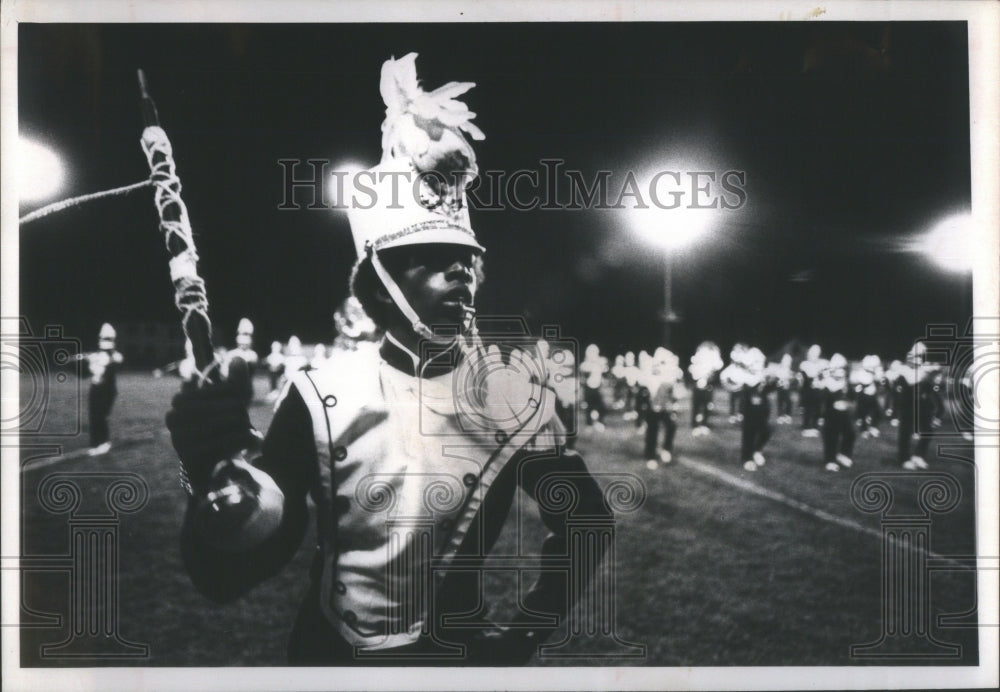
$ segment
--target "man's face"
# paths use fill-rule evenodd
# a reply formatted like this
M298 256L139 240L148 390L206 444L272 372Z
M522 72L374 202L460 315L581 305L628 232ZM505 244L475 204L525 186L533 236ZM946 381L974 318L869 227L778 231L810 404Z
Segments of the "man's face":
M412 246L405 249L405 259L393 274L403 294L424 323L433 330L437 327L462 331L467 307L472 307L479 287L475 266L477 253L475 249L458 245L433 244Z

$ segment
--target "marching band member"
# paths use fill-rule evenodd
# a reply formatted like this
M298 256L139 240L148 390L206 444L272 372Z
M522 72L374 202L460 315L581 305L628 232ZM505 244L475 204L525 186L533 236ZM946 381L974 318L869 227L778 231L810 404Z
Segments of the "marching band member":
M236 348L228 352L228 358L239 357L252 368L258 363L258 355L252 347L253 341L254 326L250 320L244 317L240 321L237 328Z
M776 423L781 424L790 424L792 420L792 400L791 393L795 379L795 374L792 369L792 354L784 353L779 363L768 363L767 376L775 381L777 389L777 414Z
M720 373L720 380L729 392L738 396L742 399L741 407L743 411L741 445L741 457L744 470L753 472L765 464L766 460L762 452L773 431L769 421L770 409L768 395L775 386L775 382L766 376L766 358L761 350L755 348L748 348L741 353L739 360L734 361Z
M926 345L922 342L916 342L906 355L905 363L893 372L893 407L899 422L897 448L897 460L905 470L920 470L929 467L926 460L931 440L930 432L942 410L940 393L939 370L934 364L926 362ZM912 439L915 433L918 439L915 451L911 456Z
M881 420L882 413L878 398L880 381L884 379L881 360L879 356L870 354L864 357L858 367L852 368L850 374L850 383L854 389L857 403L856 408L856 417L858 426L863 430L863 437L879 437L880 433L878 426Z
M730 391L730 409L729 422L732 423L742 422L743 418L742 405L742 395L738 389L737 391ZM740 366L745 365L744 359L749 349L748 345L742 342L736 342L733 347L730 356L730 363Z
M815 382L821 390L824 399L823 438L825 470L833 472L838 471L840 467L849 468L853 465L852 455L855 436L853 417L853 391L848 381L846 357L836 352L830 359L828 365L820 374Z
M222 376L228 378L230 364L234 358L240 358L246 365L245 395L248 402L253 399L253 374L260 358L252 347L254 327L251 321L245 317L240 320L237 328L236 347L228 351L221 365Z
M278 341L273 341L271 345L271 350L265 359L268 371L270 388L269 397L276 397L279 390L279 386L285 365L285 358L282 349L282 344Z
M895 409L895 398L894 383L899 371L903 366L902 362L898 360L892 360L883 373L883 377L880 383L880 387L882 398L882 407L885 417L889 419L891 427L898 427L899 423Z
M814 344L808 349L806 359L799 364L799 372L801 377L800 394L800 404L803 410L803 437L819 437L818 425L821 414L821 396L817 381L828 362L820 357L822 352L820 345Z
M641 350L638 355L636 367L636 382L634 403L635 413L635 427L638 429L644 426L646 422L646 415L650 402L650 390L644 385L643 373L649 372L652 368L652 357L646 350Z
M296 335L291 335L287 343L284 358L284 369L286 379L291 377L294 373L306 367L309 363L303 352L301 341Z
M646 370L640 372L640 384L650 393L644 416L646 424L644 452L648 467L652 470L658 467L658 460L667 465L673 460L673 443L677 428L677 421L675 388L683 376L677 356L661 347L656 349L652 358L647 361L648 365ZM662 424L664 431L662 449L657 453L659 430Z
M713 408L713 383L718 372L724 367L718 347L713 342L707 341L700 344L691 358L688 370L693 382L691 416L692 436L702 436L710 433L709 422L710 414Z
M91 378L88 403L90 446L88 453L91 457L108 453L111 448L110 433L108 421L117 393L116 373L123 360L122 354L116 350L116 331L109 323L104 323L100 329L98 337L98 351L81 355L87 362Z
M625 358L623 354L615 355L615 360L610 372L613 379L613 397L612 408L615 410L621 410L625 408L627 386L625 374L626 373Z
M313 351L313 355L309 362L309 367L315 370L323 367L326 363L328 359L326 347L322 344L315 344Z
M625 353L624 362L624 375L626 387L624 412L623 417L624 420L635 420L639 417L635 407L636 403L637 385L639 370L636 364L636 357L634 352L629 351Z
M587 426L599 432L604 430L604 419L607 409L601 388L603 383L603 376L609 371L607 358L600 355L599 347L595 344L589 344L586 349L584 359L580 364L579 369L584 378L584 400L587 410Z
M334 314L334 322L336 333L333 345L333 351L350 351L355 350L362 344L375 344L378 339L378 330L374 322L365 312L357 298L353 296L348 296Z
M567 555L570 519L611 520L602 492L581 458L563 447L563 428L555 414L554 395L523 366L532 355L518 350L506 355L477 334L473 308L483 275L483 251L470 225L464 190L477 171L473 152L463 132L479 133L467 108L453 98L474 85L451 83L427 94L418 86L413 53L383 65L381 91L387 106L382 162L371 171L377 192L374 206L353 205L348 216L358 258L351 279L352 292L385 335L378 348L345 352L320 370L292 370L258 457L240 467L256 478L266 502L244 524L213 523L207 490L220 460L255 444L246 409L221 386L179 394L168 417L173 442L188 475L193 493L182 537L184 562L197 588L218 601L231 600L288 564L306 534L308 496L315 501L318 543L310 585L295 622L289 648L290 662L302 665L415 664L515 665L525 663L572 606L568 584L585 585L599 567L599 555L566 572L546 570L514 605L523 610L506 626L487 620L480 570L507 518L519 486L535 499L548 532L541 549L542 560ZM394 178L378 173L416 174L420 195L393 194ZM573 504L554 505L546 489L554 479ZM540 624L538 613L552 616Z

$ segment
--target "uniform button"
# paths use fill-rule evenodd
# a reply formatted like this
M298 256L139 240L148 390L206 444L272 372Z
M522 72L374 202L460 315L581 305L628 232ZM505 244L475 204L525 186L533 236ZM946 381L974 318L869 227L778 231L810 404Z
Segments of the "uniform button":
M347 589L345 584L338 580L335 584L335 589L338 593L342 595L346 593ZM346 612L345 615L346 618Z
M508 439L507 434L502 430L498 430L495 434L495 439L498 444L502 445L506 443Z
M330 408L335 407L338 402L337 397L331 394L324 397L323 399L323 403L325 407Z
M477 476L471 473L467 473L463 478L463 482L467 487L471 487L475 485L477 481Z
M332 456L335 461L341 461L347 458L347 449L343 446L336 446L332 451Z
M357 622L357 615L351 610L345 610L342 615L342 618L347 624L352 625Z

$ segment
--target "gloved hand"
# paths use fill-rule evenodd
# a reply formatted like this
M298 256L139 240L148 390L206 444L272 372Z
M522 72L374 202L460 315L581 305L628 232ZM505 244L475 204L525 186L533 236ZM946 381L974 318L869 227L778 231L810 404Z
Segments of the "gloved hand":
M208 487L214 468L222 461L229 459L243 451L257 448L260 439L259 434L251 425L245 402L245 381L248 376L246 363L240 359L234 359L230 366L227 381L202 387L188 386L173 398L171 410L167 413L166 420L174 448L180 459L183 471L194 493L202 492Z

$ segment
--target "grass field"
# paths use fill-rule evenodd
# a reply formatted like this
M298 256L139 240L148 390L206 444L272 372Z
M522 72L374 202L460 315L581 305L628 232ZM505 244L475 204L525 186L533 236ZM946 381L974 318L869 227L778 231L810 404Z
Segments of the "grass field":
M742 470L738 457L739 429L717 417L714 435L693 439L684 409L674 448L678 462L650 471L642 457L642 438L634 425L613 412L603 433L581 434L577 446L593 472L636 474L646 486L647 498L640 510L616 518L616 631L620 639L647 647L640 659L602 659L602 641L575 638L567 650L587 658L533 661L539 665L663 665L667 666L929 664L972 664L978 660L974 611L959 627L942 627L935 616L970 611L976 605L974 572L948 568L930 574L930 634L940 641L961 645L961 656L953 659L868 660L852 658L849 647L877 640L882 630L882 516L861 512L850 500L851 483L863 473L899 471L894 458L896 432L885 425L881 439L858 439L852 469L830 474L822 469L820 440L801 438L797 425L779 426L765 450L768 463L753 475ZM22 624L45 625L44 613L62 615L58 623L21 629L23 666L137 665L172 666L282 665L294 614L307 585L312 535L286 570L235 603L217 607L195 592L181 566L177 536L186 499L177 479L178 466L162 421L178 381L128 372L119 378L119 395L110 421L115 447L104 457L71 456L87 445L87 437L22 437L22 555L32 570L23 572ZM64 641L70 632L68 572L42 568L38 557L67 555L70 531L68 514L54 514L39 504L39 485L55 474L76 473L82 495L77 517L103 504L107 479L95 473L137 473L149 488L148 503L137 512L120 516L117 573L118 633L124 640L148 645L148 655L135 659L76 659L40 655L40 646ZM950 474L961 487L962 499L952 511L932 516L930 551L941 557L975 554L973 463L931 456L931 470ZM487 585L500 604L494 615L510 614L517 586L513 573L499 570L487 574ZM896 515L916 512L912 472L895 477ZM73 428L76 403L67 399L49 402L49 430ZM528 546L543 534L527 499L523 497ZM262 402L254 405L250 415L261 430L267 430L271 409ZM496 552L514 552L516 537L510 520Z

